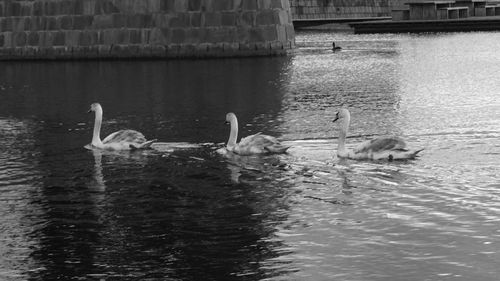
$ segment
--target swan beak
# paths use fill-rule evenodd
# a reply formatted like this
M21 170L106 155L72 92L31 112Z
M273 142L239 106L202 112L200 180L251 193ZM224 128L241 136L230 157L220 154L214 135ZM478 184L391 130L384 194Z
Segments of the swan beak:
M89 113L93 112L92 111L92 109L90 109L86 112Z
M225 121L224 124L229 124L229 122L227 121Z
M337 121L339 119L338 115L332 122L332 123Z

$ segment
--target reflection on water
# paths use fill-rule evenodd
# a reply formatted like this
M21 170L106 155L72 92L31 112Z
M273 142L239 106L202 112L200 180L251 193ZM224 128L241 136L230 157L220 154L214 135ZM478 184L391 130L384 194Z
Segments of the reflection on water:
M500 257L500 185L498 181L500 146L500 101L496 98L500 83L500 58L495 49L500 33L470 33L411 35L362 35L299 32L297 53L292 57L187 61L21 63L3 63L0 69L0 145L6 149L0 150L0 277L4 280L227 280L497 280ZM332 122L337 106L348 106L351 112L349 146L378 135L391 134L402 135L411 147L426 147L419 159L396 163L336 159L337 129ZM91 140L93 120L85 111L97 100L105 107L103 134L126 128L141 130L147 137L159 139L153 150L128 152L87 150L82 147ZM239 115L241 135L261 132L280 137L290 148L288 154L257 157L217 154L228 136L224 118L229 110ZM330 52L332 39L344 48L339 52Z

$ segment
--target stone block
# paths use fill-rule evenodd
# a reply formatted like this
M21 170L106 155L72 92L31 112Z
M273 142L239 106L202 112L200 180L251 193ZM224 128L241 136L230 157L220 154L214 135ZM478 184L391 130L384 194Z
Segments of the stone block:
M160 0L160 11L165 12L174 12L175 10L175 1L177 0Z
M190 18L187 13L182 13L174 15L168 17L168 22L167 26L173 28L183 28L188 26L190 22Z
M57 22L55 17L43 17L44 20L45 18L45 30L57 30L58 28Z
M127 29L123 28L121 29L115 29L115 30L117 34L116 40L118 40L114 43L125 45L130 43L130 29Z
M292 23L292 18L287 11L283 10L279 10L278 15L278 17L279 21L277 23L281 25Z
M92 34L88 31L80 31L79 34L78 42L78 46L90 46L94 43L93 41Z
M225 42L236 42L238 37L237 31L237 27L227 28L219 28L216 27L212 28L206 29L207 34L206 35L206 42L216 44L214 43Z
M187 12L188 10L188 1L184 0L175 0L175 5L174 3L175 11L176 13L180 13Z
M9 31L13 31L13 18L9 17L5 17L7 18L0 18L0 30L3 32Z
M179 55L180 45L176 44L170 44L166 46L166 56L171 58L175 58L179 57Z
M62 16L57 16L56 18L58 22L59 29L65 30L69 30L73 29L73 17L71 16L64 15Z
M286 27L282 25L278 25L276 26L277 40L280 42L286 42L287 40L287 36Z
M97 46L99 57L102 58L107 58L111 56L111 45L99 45Z
M43 3L38 1L35 1L33 4L33 8L32 12L33 16L39 16L43 15Z
M37 32L39 36L39 46L42 47L51 47L53 44L53 36L52 32L48 31L37 31Z
M201 11L201 8L202 0L187 0L188 2L188 11L197 11L195 12Z
M217 42L219 43L214 43L209 45L209 49L208 50L207 55L213 57L218 57L223 56L224 52L224 43L222 42Z
M258 9L265 10L266 10L270 9L271 5L271 1L269 0L257 0L257 3Z
M202 56L206 53L208 52L210 45L209 43L199 43L201 44L196 44L196 46L195 46L197 54L201 55Z
M11 32L4 32L2 33L4 40L3 38L4 42L3 46L6 48L9 48L13 46L12 37L13 33Z
M284 48L284 43L283 45L282 41L275 41L270 43L270 49L275 50L283 50Z
M184 42L188 44L195 44L208 41L207 40L207 29L201 28L191 28L186 30L185 36L185 40Z
M95 2L95 13L98 14L109 14L118 13L121 11L110 1L99 1L99 0Z
M95 15L97 14L95 10L95 4L96 0L85 0L81 2L83 2L82 9L82 14L87 15Z
M214 11L230 11L234 10L233 4L233 0L217 0L213 2Z
M165 44L164 38L162 32L163 31L159 28L152 28L149 34L149 39L148 43L152 45L161 45Z
M171 43L177 44L181 44L185 42L186 36L186 32L184 28L174 28L176 29L172 29L172 36L170 42Z
M93 16L85 15L76 15L72 17L73 23L73 28L76 30L80 30L87 29L91 28L93 20ZM115 27L116 25L116 21L115 16L119 15L118 13L117 15L113 15L113 20Z
M210 27L216 26L220 26L221 24L221 13L213 12L206 12L208 13L203 13L203 26Z
M255 26L256 22L256 12L252 11L247 11L240 13L238 18L237 19L237 25L254 26Z
M142 42L142 37L141 30L139 29L129 29L129 43L132 44L141 44Z
M21 6L20 2L11 2L10 5L10 15L8 16L19 17L17 16L22 16L21 11Z
M110 45L117 44L118 40L118 30L116 29L105 29L98 32L99 43L102 45Z
M39 44L40 37L38 32L28 32L27 43L28 46L38 46Z
M221 25L224 26L235 26L236 24L236 14L232 12L222 12L221 15Z
M11 17L12 29L13 32L20 32L24 31L24 17Z
M31 16L32 14L33 6L33 2L22 2L21 5L21 13L20 11L21 16Z
M256 42L260 42L264 40L263 38L263 34L261 28L255 27L253 27L248 29L248 38L249 42L255 43Z
M198 12L191 12L193 13L189 13L189 19L190 17L189 26L192 27L196 27L194 28L201 27L202 25L202 13Z
M0 34L0 48L4 46L5 41L4 36L1 32Z
M270 50L270 43L266 42L258 41L260 42L255 42L255 49L258 50Z
M169 28L162 28L161 31L161 42L166 45L171 43L172 42L173 30Z
M27 45L27 36L26 32L13 32L13 46L16 47L23 47Z
M140 31L139 29L140 35L140 43L143 44L149 44L150 42L150 37L151 29L141 29Z
M151 46L151 53L153 57L165 57L166 55L166 47L163 45L155 45Z
M72 30L66 30L68 31L64 31L65 40L64 45L67 46L78 46L80 42L80 31Z
M223 42L223 49L224 53L235 53L239 51L239 43L237 42Z
M113 19L114 19L113 15L96 15L93 17L92 28L97 29L105 29L112 28L114 27L114 23Z
M256 25L271 25L276 24L279 22L279 18L276 14L274 10L265 10L257 12L256 19Z
M289 25L285 25L286 33L287 37L287 41L291 41L295 42L295 33L294 28L292 24L287 24Z
M246 0L242 1L242 8L244 11L253 10L257 10L258 8L257 0Z
M179 46L178 56L181 57L190 57L195 55L196 53L196 46L193 44L183 44Z

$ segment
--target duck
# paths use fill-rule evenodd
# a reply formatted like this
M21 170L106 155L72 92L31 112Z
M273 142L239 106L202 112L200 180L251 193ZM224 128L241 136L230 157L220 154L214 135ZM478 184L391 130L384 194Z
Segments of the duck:
M336 46L335 42L332 42L332 49L333 51L337 51L343 49L340 47Z
M285 153L290 146L286 146L282 144L274 137L260 133L254 134L241 139L239 143L237 143L238 131L238 121L236 115L231 112L226 114L226 124L230 124L231 129L228 141L226 146L226 150L239 155L250 155L273 154L280 154Z
M101 140L100 135L100 131L102 123L103 113L102 106L98 103L92 103L87 113L95 112L95 120L92 139L91 144L87 145L86 148L94 149L113 150L126 150L149 149L156 140L146 140L145 136L141 133L137 131L128 129L122 130L117 131L108 135L105 139Z
M338 141L337 156L340 158L345 158L357 160L389 160L387 161L412 159L416 158L418 153L424 149L413 150L407 149L406 143L402 138L394 136L379 137L364 142L351 149L347 149L345 146L346 139L350 122L350 111L346 108L341 108L337 113L333 122L339 121L339 128L340 126Z

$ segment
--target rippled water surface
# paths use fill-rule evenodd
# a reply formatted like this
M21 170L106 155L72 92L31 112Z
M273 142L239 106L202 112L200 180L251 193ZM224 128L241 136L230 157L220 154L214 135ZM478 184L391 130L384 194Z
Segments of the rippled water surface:
M290 57L185 61L83 62L1 62L0 72L0 280L497 280L500 275L500 56L500 33L462 33L415 35L354 35L345 33L307 32L297 34L297 51ZM350 146L377 135L400 135L413 148L426 148L419 159L405 162L383 162L340 160L335 156L337 128L332 121L339 105L351 109ZM91 103L99 100L104 109L103 136L122 128L133 128L161 141L152 151L131 153L90 151L82 147L91 141L94 115L86 113ZM286 155L259 157L223 156L215 152L227 140L229 129L223 121L228 110L238 114L241 136L262 131L274 135L293 146ZM334 53L329 50L332 39L344 50Z

